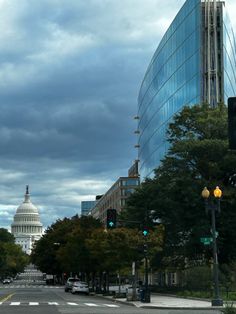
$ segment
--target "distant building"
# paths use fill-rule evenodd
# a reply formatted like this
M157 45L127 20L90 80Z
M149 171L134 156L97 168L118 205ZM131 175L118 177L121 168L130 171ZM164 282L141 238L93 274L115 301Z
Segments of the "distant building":
M106 221L106 213L107 209L112 208L116 209L118 213L122 211L125 208L128 197L133 193L140 183L137 171L135 176L121 177L116 181L106 193L99 199L97 201L94 207L91 209L90 214L95 218L101 220L105 225ZM132 166L128 172L134 174L134 167L131 171Z
M128 171L128 177L139 177L138 164L138 160L135 160L133 164Z
M32 204L30 199L29 188L27 184L26 188L25 199L23 203L18 207L15 215L14 216L14 220L11 226L11 232L15 238L15 243L20 245L25 253L30 254L35 241L39 240L42 235L43 229L42 223L40 222L40 218L38 210L36 206Z
M97 201L82 201L81 204L81 216L87 216L91 209L95 206L96 202Z

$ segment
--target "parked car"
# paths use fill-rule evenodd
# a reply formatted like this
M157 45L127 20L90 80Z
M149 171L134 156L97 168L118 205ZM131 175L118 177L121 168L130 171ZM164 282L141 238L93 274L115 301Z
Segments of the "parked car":
M79 293L84 293L88 295L89 293L89 287L87 283L86 282L76 281L75 282L74 281L72 285L71 292L72 294Z
M9 278L5 278L7 279L3 279L2 282L4 284L10 284L11 283L11 279Z
M130 285L126 284L124 285L110 285L109 288L109 292L111 292L113 294L121 293L126 294L126 291L129 286Z
M65 285L64 291L67 292L71 291L72 287L72 284L76 281L78 281L78 278L70 277L69 277L66 282Z

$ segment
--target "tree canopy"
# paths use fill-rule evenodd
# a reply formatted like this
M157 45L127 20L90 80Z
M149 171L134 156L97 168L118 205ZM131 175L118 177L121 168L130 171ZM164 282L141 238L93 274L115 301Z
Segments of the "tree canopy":
M210 217L206 215L201 194L202 190L206 185L211 192L217 185L224 191L221 203L221 213L217 218L217 224L219 251L219 259L223 262L228 262L236 258L236 248L232 239L236 238L236 213L235 209L236 201L235 188L228 184L228 176L233 173L236 168L236 153L228 149L227 114L227 107L223 104L213 108L206 104L191 106L187 106L174 116L169 126L167 133L169 148L159 167L155 171L154 178L145 180L134 194L130 197L126 211L121 215L125 219L131 219L143 220L147 212L151 226L153 221L159 221L164 227L164 250L161 254L162 263L181 265L187 257L194 260L203 255L207 258L212 255L208 248L203 246L200 242L200 237L211 236L211 228Z
M18 272L22 272L23 271L25 266L28 264L29 260L28 256L23 252L21 247L20 246L15 244L14 237L7 229L1 228L0 229L0 277L11 276L15 276Z

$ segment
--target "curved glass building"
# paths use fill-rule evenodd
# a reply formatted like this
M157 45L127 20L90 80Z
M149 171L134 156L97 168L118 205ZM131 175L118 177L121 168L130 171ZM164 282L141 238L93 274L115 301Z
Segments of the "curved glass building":
M162 39L149 65L142 83L138 99L138 134L139 138L138 145L138 158L140 162L139 170L141 179L152 176L153 170L159 166L160 162L168 148L168 144L166 140L166 130L171 119L184 106L206 102L214 106L221 102L227 101L228 96L236 96L236 78L235 74L236 64L236 46L233 32L226 14L224 2L213 0L187 0L178 13Z

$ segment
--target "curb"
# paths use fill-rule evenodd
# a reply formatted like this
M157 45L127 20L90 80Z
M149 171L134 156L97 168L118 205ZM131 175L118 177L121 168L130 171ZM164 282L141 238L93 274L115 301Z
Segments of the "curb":
M134 303L127 301L122 301L122 300L111 297L109 297L102 295L95 294L96 297L103 298L111 301L115 303L125 304L129 306L132 306L137 307Z

